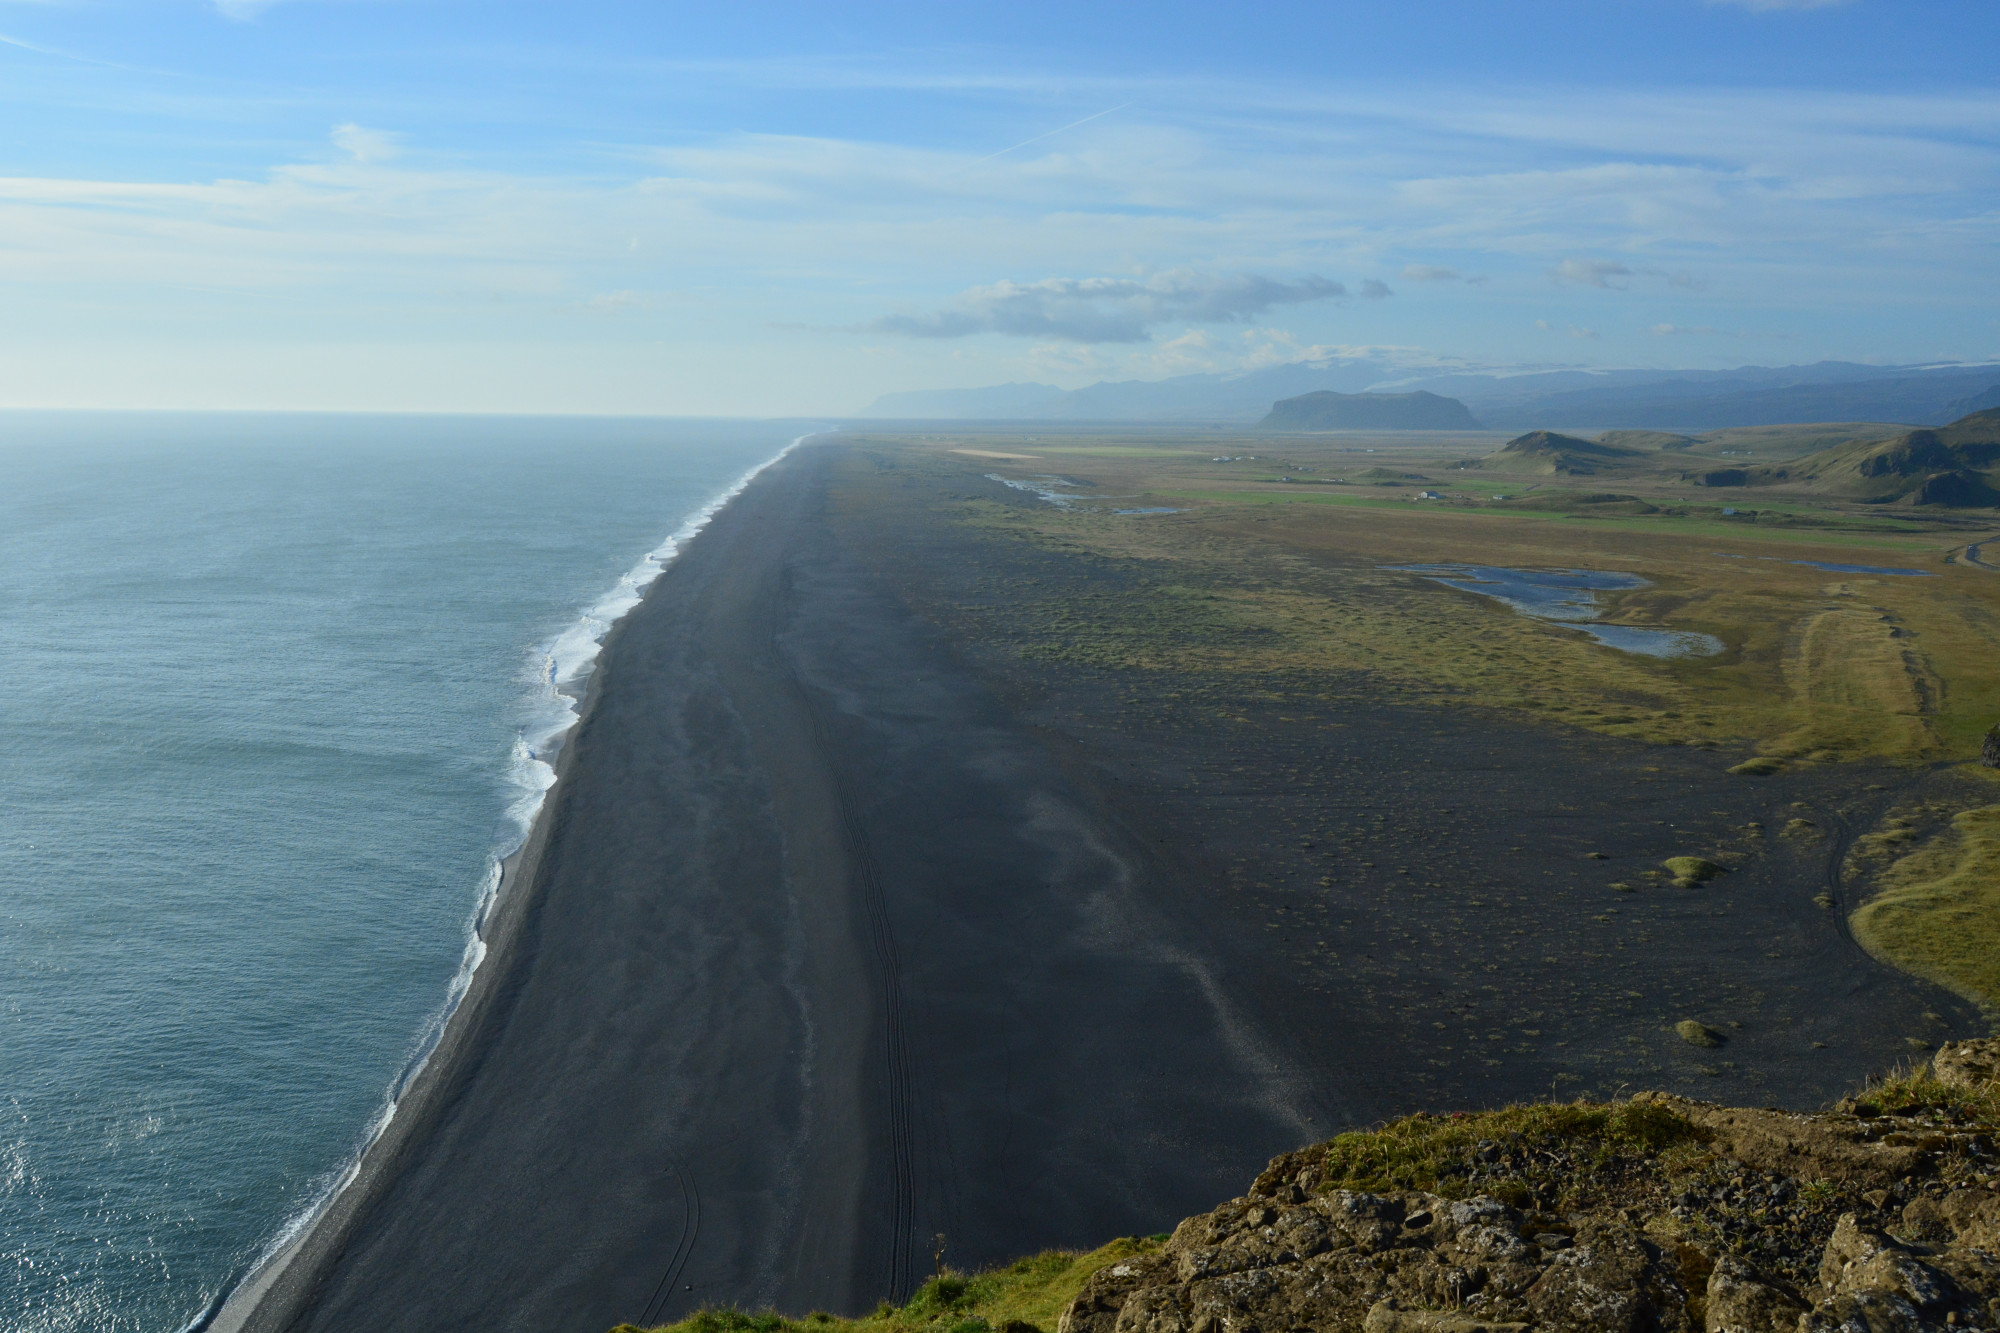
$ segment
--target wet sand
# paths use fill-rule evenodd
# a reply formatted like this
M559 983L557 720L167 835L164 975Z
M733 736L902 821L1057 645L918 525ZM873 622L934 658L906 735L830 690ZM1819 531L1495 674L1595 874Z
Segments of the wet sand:
M909 1290L933 1269L938 1236L958 1266L1163 1227L1237 1189L1272 1154L1318 1134L1344 1111L1233 1003L1211 944L1177 926L1152 852L1072 784L1039 743L835 540L823 520L824 470L839 445L807 445L759 478L698 537L614 633L544 814L490 932L490 954L438 1051L355 1181L275 1277L241 1327L253 1330L590 1330L720 1302L853 1312Z

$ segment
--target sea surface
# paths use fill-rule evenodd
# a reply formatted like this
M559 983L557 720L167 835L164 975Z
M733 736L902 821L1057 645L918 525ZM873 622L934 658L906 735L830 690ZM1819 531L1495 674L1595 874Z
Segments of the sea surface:
M471 930L539 801L598 638L720 495L810 427L801 424L615 419L11 413L0 417L0 662L6 741L0 748L0 1330L174 1333L202 1319L235 1280L339 1182L430 1045L480 952Z

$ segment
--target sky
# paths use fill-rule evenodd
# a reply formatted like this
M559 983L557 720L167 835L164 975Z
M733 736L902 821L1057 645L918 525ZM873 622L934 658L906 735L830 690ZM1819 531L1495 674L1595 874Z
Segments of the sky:
M1405 368L1717 367L1840 359L1896 364L2000 358L2000 7L1987 0L1495 0L1225 4L715 4L394 0L0 0L0 406L807 415L857 413L880 392L1032 381L1064 386L1361 355Z

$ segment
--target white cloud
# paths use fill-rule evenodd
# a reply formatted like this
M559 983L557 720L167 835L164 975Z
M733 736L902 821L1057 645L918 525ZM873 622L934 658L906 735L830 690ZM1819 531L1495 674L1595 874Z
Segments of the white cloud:
M385 161L394 158L399 152L400 136L390 132L368 129L350 122L336 126L329 135L335 146L348 153L356 162L364 164Z
M883 316L861 327L866 331L925 338L957 338L989 333L1105 343L1144 342L1154 327L1175 322L1236 322L1278 306L1301 304L1345 297L1344 284L1312 274L1289 283L1252 274L1214 274L1182 270L1144 279L1106 278L1050 278L1027 284L1004 281L963 292L950 306L927 314Z
M1623 291L1634 271L1629 267L1618 262L1569 258L1562 261L1550 270L1551 275L1557 282Z
M1365 300L1382 300L1394 295L1393 290L1384 283L1375 279L1367 279L1360 284L1359 295Z

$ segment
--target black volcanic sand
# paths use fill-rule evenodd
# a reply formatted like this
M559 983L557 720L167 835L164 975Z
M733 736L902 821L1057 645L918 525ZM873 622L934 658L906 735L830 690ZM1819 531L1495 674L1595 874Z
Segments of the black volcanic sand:
M1109 563L981 534L944 520L919 481L851 465L848 445L812 445L770 470L715 519L615 632L541 824L490 932L493 955L390 1131L245 1324L250 1329L578 1331L678 1316L707 1303L856 1312L907 1291L932 1269L937 1236L958 1268L1166 1228L1234 1193L1275 1153L1400 1110L1654 1085L1720 1098L1815 1104L1912 1051L1905 1041L1976 1030L1970 1008L1872 963L1813 900L1846 839L1892 791L1864 792L1854 773L1728 779L1720 755L1655 750L1442 711L1379 707L1363 682L1260 686L1070 668L966 635L963 611L1011 572L1056 589L1123 577ZM1701 890L1609 889L1666 856L1723 846L1743 849L1742 870ZM1730 1033L1720 1050L1688 1048L1666 1029L1690 1015ZM1781 838L1796 801L1810 807L1821 837Z
M827 447L806 447L766 473L699 535L614 634L539 830L492 930L492 951L443 1044L353 1185L276 1280L245 1326L253 1329L589 1331L720 1302L857 1312L929 1275L939 1234L958 1266L1166 1227L1235 1190L1270 1157L1355 1114L1269 1042L1219 978L1259 968L1265 942L1243 956L1182 920L1152 851L1106 820L1029 733L836 542L822 518Z

